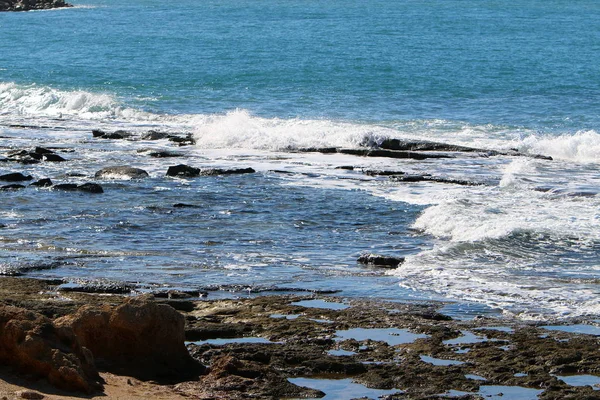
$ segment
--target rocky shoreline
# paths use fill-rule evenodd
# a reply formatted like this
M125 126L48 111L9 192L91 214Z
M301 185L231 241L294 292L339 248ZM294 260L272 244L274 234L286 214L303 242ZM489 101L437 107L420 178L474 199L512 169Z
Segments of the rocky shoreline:
M69 7L73 7L71 4L67 3L63 0L0 0L0 11L23 11L40 10Z
M373 399L384 393L387 399L484 399L491 389L510 398L511 390L529 391L541 399L600 399L600 393L591 386L569 386L563 376L600 374L599 337L541 328L540 324L526 324L520 321L479 318L468 321L453 320L439 311L443 304L425 303L408 304L344 299L334 297L289 295L245 297L212 300L192 294L173 291L151 295L127 295L107 293L90 293L84 289L63 291L59 282L18 277L1 277L0 282L0 358L6 367L0 370L0 394L8 398L57 398L105 396L209 399L219 398L240 399L320 398L328 393L328 383L348 378L361 385ZM321 389L304 386L305 382L321 382Z

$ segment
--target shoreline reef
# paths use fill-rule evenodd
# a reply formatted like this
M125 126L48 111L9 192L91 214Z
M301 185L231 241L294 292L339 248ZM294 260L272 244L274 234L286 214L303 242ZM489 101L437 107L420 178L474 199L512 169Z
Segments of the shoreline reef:
M0 12L5 11L21 11L44 10L58 8L73 7L71 4L67 3L63 0L0 0Z
M442 303L403 303L341 298L318 295L305 296L282 294L212 300L203 296L174 291L137 295L61 290L62 281L5 276L0 280L0 398L68 399L73 398L244 399L319 398L328 393L327 383L349 378L372 391L374 399L384 390L388 399L482 399L493 389L508 397L511 390L529 391L544 399L600 399L600 393L591 386L569 386L564 376L600 374L600 359L597 336L546 329L539 323L481 317L470 320L455 320L439 312ZM321 389L301 386L314 378L325 384Z

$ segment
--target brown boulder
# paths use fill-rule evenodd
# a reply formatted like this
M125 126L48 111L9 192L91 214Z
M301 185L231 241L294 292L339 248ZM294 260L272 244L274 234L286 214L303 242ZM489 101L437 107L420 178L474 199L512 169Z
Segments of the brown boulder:
M179 379L196 377L204 372L205 368L191 357L185 345L184 317L170 306L154 302L152 296L141 296L128 299L125 303L113 309L106 305L100 309L89 306L83 306L74 314L63 317L55 322L60 325L72 328L81 344L90 349L96 358L98 366L113 372L124 373L142 379L173 378Z
M71 329L64 327L59 328L54 325L51 320L39 314L20 308L9 306L0 306L0 361L15 368L21 373L45 377L51 384L64 389L91 393L101 388L101 380L95 368L92 353L88 350L80 346Z

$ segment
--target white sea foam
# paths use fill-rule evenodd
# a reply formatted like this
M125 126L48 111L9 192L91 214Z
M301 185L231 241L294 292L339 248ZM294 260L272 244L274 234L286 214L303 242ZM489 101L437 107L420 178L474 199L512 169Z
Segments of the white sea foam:
M556 159L585 163L600 162L600 135L595 131L584 131L558 136L534 133L528 130L492 125L473 125L467 123L435 119L431 120L412 120L389 122L385 124L358 123L330 120L262 118L240 109L221 114L160 114L148 112L125 104L112 93L96 93L79 90L71 91L36 85L21 85L10 82L0 82L0 115L27 118L56 118L99 121L104 120L118 120L129 123L146 125L150 123L162 127L193 131L200 148L240 148L272 151L312 147L355 147L366 144L376 144L387 138L437 141L486 149L506 150L510 148L517 148L524 153L549 155Z
M489 258L500 257L499 263L485 263L466 254L459 258L451 248L437 248L414 256L408 256L401 267L392 273L400 278L400 286L416 290L432 291L446 298L453 298L481 303L503 310L505 314L529 320L546 318L550 316L561 318L590 315L597 315L600 311L600 299L595 295L596 289L594 284L587 285L579 283L570 284L555 281L552 277L539 275L535 269L508 261L505 255L488 253Z
M401 278L401 286L418 290L432 291L446 297L478 302L502 309L525 319L533 319L544 316L567 317L600 313L600 302L594 294L594 284L555 282L556 268L560 268L560 276L574 276L594 278L597 271L592 271L589 266L570 261L565 254L578 253L592 257L600 241L600 232L597 228L600 218L600 199L596 196L577 196L532 190L545 170L538 170L542 162L536 160L516 159L502 167L499 186L470 188L453 192L451 196L424 210L414 223L413 227L436 238L433 248L408 256L403 266L392 273ZM587 179L572 176L573 181ZM540 252L543 247L548 253Z
M580 131L573 134L566 134L558 136L538 135L531 135L524 139L519 145L519 149L525 152L542 154L551 156L556 159L579 162L590 163L600 163L600 134L592 130L590 131Z
M516 232L542 232L550 235L575 237L585 239L600 239L600 233L597 228L598 207L600 206L600 199L594 197L590 198L563 197L558 198L542 193L527 190L504 193L504 188L487 188L479 191L470 191L468 197L451 199L426 209L415 222L414 227L434 236L455 242L473 242L485 239L505 237Z
M9 113L28 116L33 115L58 116L65 114L74 114L89 117L96 114L102 117L106 117L121 109L113 96L106 94L95 94L83 91L63 91L35 85L23 86L12 83L0 83L0 106L4 113Z
M252 116L247 110L235 110L222 115L212 115L207 117L205 121L197 126L195 136L198 146L206 148L242 148L266 150L281 150L314 147L356 147L367 141L376 141L393 133L392 129L376 126L355 124L325 120L305 120L295 119L263 118Z

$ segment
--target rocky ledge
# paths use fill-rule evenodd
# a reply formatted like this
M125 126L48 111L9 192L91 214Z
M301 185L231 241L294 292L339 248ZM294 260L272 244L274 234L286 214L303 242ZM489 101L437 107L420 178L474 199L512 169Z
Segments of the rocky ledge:
M171 291L150 296L130 296L61 290L61 282L2 277L0 281L0 369L0 393L23 398L73 398L73 390L90 399L110 398L215 399L260 399L340 397L330 392L342 378L349 385L362 385L373 399L385 394L387 399L480 399L519 396L544 400L573 399L600 399L600 392L593 388L594 383L569 383L569 376L591 378L599 374L598 335L572 333L538 323L480 317L469 321L457 321L441 313L437 303L387 303L383 301L288 295L209 299L196 293ZM31 377L17 385L9 386L20 377ZM40 379L61 389L40 386ZM114 394L119 387L126 392Z
M57 8L68 7L72 7L72 5L67 3L63 0L0 0L0 11L21 11L40 10Z

